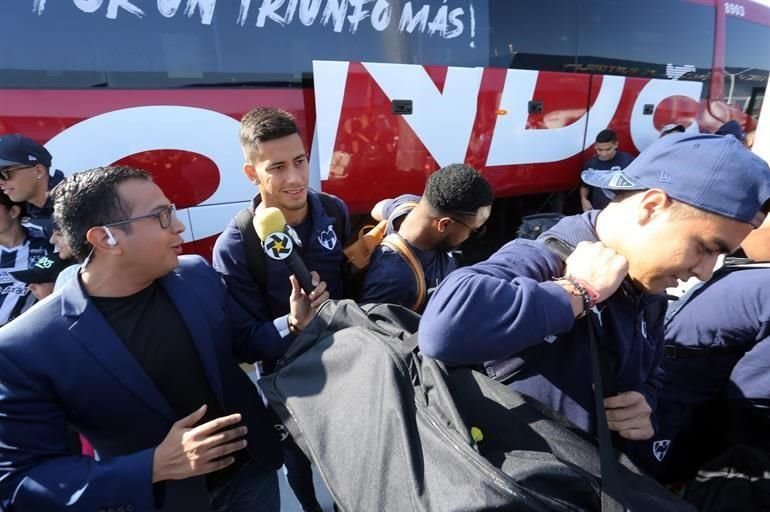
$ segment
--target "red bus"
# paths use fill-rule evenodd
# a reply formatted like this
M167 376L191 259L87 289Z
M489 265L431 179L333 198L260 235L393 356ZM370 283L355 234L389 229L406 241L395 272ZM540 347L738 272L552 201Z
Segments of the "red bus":
M279 106L295 113L310 151L314 186L344 198L354 214L365 214L377 200L406 192L421 193L427 175L446 164L466 160L490 180L498 197L490 223L491 244L510 239L521 215L543 208L559 208L566 192L574 188L597 132L608 127L618 131L621 149L635 154L654 141L663 125L677 121L692 131L712 132L725 121L736 118L748 133L755 129L767 87L770 64L770 8L754 1L674 0L62 0L16 0L3 5L5 47L0 56L0 133L21 132L44 143L54 156L54 166L67 173L118 162L148 169L175 204L186 227L187 250L208 256L217 233L256 191L241 172L242 159L237 136L239 116L257 105Z

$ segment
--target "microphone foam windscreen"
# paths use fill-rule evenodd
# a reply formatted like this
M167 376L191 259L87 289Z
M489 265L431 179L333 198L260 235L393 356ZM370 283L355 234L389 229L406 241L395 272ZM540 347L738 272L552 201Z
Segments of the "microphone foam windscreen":
M282 212L277 207L269 207L257 211L254 218L253 224L258 235L261 240L265 240L270 234L284 231L286 225L286 221Z

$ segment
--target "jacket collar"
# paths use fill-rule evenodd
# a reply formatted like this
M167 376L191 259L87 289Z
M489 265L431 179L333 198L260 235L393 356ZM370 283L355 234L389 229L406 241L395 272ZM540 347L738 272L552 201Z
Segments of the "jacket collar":
M129 351L88 296L79 277L70 280L62 289L61 306L62 316L73 319L69 329L82 345L93 354L95 358L127 388L162 416L172 421L176 421L177 415L144 370ZM206 319L206 314L195 300L189 286L185 286L183 276L175 270L159 280L182 317L197 349L207 378L219 402L223 404L223 393L218 362L214 347L215 340L211 339L212 330Z

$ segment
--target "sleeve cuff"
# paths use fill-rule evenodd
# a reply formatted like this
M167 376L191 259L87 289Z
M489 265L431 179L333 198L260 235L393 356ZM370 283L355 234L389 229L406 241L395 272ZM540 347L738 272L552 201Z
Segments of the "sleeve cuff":
M546 333L550 335L561 334L569 331L573 328L575 320L569 295L560 285L554 282L549 281L540 283L537 285L545 295L542 300L543 310L543 316L546 320Z
M289 329L288 314L283 316L275 319L273 323L278 333L281 338L285 338L291 334L290 327Z

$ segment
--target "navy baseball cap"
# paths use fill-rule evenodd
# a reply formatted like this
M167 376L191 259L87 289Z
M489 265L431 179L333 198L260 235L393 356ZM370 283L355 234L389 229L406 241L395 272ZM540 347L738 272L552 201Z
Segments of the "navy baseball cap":
M41 145L33 140L20 134L7 134L0 136L0 167L5 167L17 165L30 165L41 164L47 168L51 166L52 158L51 154Z
M580 175L586 184L603 189L608 196L614 197L613 191L632 191L656 188L665 191L671 198L706 211L758 226L763 220L761 209L770 198L770 168L766 162L746 148L737 138L708 134L684 134L670 135L657 140L624 169L619 171L586 170Z
M70 264L60 258L55 253L41 258L29 269L7 272L17 280L27 284L37 284L42 283L55 282L59 273Z

